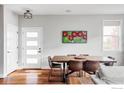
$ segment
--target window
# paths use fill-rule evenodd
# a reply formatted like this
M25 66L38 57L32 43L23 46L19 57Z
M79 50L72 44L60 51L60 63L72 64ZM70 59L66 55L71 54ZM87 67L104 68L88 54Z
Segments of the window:
M120 45L121 47L120 43L121 33L120 35L121 31L121 24L119 23L122 23L118 20L114 20L108 21L110 20L106 20L104 21L103 34L103 50L108 50L106 51L113 50L111 51L116 50L120 50Z
M38 37L38 33L36 32L27 32L26 36L29 37Z

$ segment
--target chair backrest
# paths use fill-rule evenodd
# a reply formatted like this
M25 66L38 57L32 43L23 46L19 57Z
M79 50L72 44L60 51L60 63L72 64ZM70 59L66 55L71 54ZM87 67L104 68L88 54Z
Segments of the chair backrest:
M82 70L82 66L83 68L82 63L82 62L73 61L69 61L68 64L68 69L74 71L78 71Z
M107 57L110 58L110 59L115 60L115 58L110 56Z
M51 56L48 56L48 58L49 66L52 67Z
M67 54L67 56L76 56L76 54Z
M115 64L112 62L105 62L104 65L107 66L113 66ZM107 57L110 58L110 59L115 60L115 58L110 56Z
M87 71L91 72L89 71L94 72L99 69L100 66L98 61L87 61L83 63L83 70L87 72Z

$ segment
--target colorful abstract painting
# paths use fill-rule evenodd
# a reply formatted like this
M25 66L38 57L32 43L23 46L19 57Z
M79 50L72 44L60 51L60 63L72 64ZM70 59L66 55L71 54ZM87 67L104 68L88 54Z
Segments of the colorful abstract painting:
M62 42L65 43L87 43L87 31L63 31L62 34Z

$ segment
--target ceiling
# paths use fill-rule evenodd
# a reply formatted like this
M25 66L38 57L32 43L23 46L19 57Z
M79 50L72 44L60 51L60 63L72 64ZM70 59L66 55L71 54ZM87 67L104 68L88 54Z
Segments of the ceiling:
M104 14L124 14L124 4L10 4L5 6L9 7L8 8L15 12L19 15L23 15L23 13L24 13L26 9L30 9L33 15L89 15Z

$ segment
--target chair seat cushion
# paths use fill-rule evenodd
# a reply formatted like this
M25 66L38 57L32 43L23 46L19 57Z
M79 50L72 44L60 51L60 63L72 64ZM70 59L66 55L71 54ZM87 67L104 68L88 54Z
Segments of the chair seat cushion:
M55 68L61 68L61 64L53 63L52 62L52 67Z

